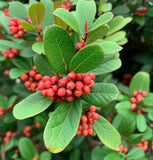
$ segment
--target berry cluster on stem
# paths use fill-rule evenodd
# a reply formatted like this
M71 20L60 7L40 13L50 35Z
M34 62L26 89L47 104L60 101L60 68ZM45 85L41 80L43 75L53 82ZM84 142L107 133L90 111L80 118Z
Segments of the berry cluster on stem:
M21 75L21 78L23 82L24 80L24 84L26 88L30 91L34 91L32 92L38 91L38 82L41 80L42 76L40 73L39 74L36 68L36 66L33 66L32 70L30 71L29 72L29 73Z
M138 90L140 91L135 90L133 93L134 96L133 97L132 96L130 100L132 104L131 105L131 110L133 111L137 111L137 104L142 102L143 101L143 97L147 96L148 93L145 91Z
M9 143L10 139L15 137L16 136L16 132L12 133L11 131L7 131L5 134L5 137L3 139L3 143L6 145Z
M146 151L148 148L148 141L145 141L143 138L140 143L132 145L135 147L139 147L144 151Z
M141 17L142 15L143 17L148 9L146 8L148 7L143 6L142 9L138 10L136 13L137 15Z
M85 114L81 116L81 118L77 133L77 136L81 135L85 136L89 135L93 135L94 133L94 129L93 131L92 125L95 124L95 120L99 119L99 114L95 112L96 110L96 106L93 105L89 106L89 107L87 111L85 111Z
M2 52L2 55L6 58L14 58L18 56L19 54L19 50L14 48L11 48L7 50Z
M119 147L119 151L124 153L127 154L128 152L128 148L124 147L121 145Z
M66 100L70 102L74 101L74 97L80 97L83 93L88 94L90 93L90 88L94 86L94 82L95 76L92 72L85 73L85 74L71 72L69 73L68 73L67 77L64 77L60 79L55 73L55 75L51 77L47 76L43 77L41 81L40 81L38 85L38 89L41 90L41 94L44 96L49 96L52 101L63 102Z
M27 34L27 30L22 27L21 24L21 23L25 21L21 20L20 20L15 17L13 17L13 18L9 20L9 29L14 36L14 38L22 38L23 37L26 32Z

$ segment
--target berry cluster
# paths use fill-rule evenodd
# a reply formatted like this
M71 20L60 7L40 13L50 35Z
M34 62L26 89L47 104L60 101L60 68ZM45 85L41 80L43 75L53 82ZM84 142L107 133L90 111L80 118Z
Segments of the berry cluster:
M42 75L38 73L37 68L36 70L36 66L33 66L32 70L30 71L28 72L30 73L24 74L21 76L22 81L24 81L24 84L26 88L30 91L34 91L33 92L37 91L38 83L38 81L40 81L42 77Z
M139 147L144 151L146 151L148 148L148 141L145 141L143 138L140 143L132 145L135 147Z
M145 91L138 90L140 91L135 90L133 93L134 97L130 97L132 98L130 100L132 104L131 105L131 110L135 111L134 110L136 109L137 105L135 104L140 103L143 101L143 97L147 96L147 92Z
M85 42L83 43L78 42L75 47L76 50L79 50L87 45L86 44Z
M124 147L121 145L119 147L119 151L124 153L127 154L128 152L128 148Z
M4 108L0 107L0 116L3 116L4 114Z
M71 3L69 2L64 3L66 4L61 4L61 6L60 7L65 9L69 11L71 6Z
M8 8L4 8L3 10L4 16L10 17L9 11Z
M94 133L94 129L93 131L92 124L96 123L95 122L95 120L99 119L99 114L95 112L96 110L96 106L92 105L88 107L90 108L85 112L85 115L82 115L81 118L79 128L78 126L77 136L81 135L85 136L89 135L93 135Z
M6 145L9 143L10 139L15 137L16 136L16 132L12 133L11 131L7 131L5 134L5 137L3 139L3 143Z
M147 10L148 10L147 7L141 7L143 8L139 10L135 13L139 16L144 16Z
M14 58L18 56L19 54L19 50L14 48L10 48L12 49L9 49L5 51L2 52L2 55L6 58Z
M13 35L14 33L14 38L20 38L24 36L24 34L28 31L22 27L21 24L21 23L25 21L21 20L20 20L15 17L13 17L13 18L9 20L9 30L10 30Z
M23 131L23 135L26 137L30 137L31 135L30 131L34 128L38 128L37 129L41 128L41 124L42 123L38 122L34 125L29 126L31 125L29 125L25 127Z
M38 89L41 90L41 94L44 96L49 96L52 101L63 102L66 100L70 102L74 101L74 97L80 97L83 93L88 94L90 93L90 88L94 86L94 82L95 76L93 73L89 72L83 75L80 73L78 73L70 72L67 76L60 79L59 78L56 74L52 77L46 76L42 78L38 85Z

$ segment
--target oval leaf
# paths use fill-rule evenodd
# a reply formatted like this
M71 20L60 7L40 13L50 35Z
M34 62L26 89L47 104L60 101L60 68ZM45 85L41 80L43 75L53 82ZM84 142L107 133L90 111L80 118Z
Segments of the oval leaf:
M97 44L93 44L89 45L80 50L72 59L70 63L70 70L76 72L81 73L85 73L92 70L93 69L99 66L102 62L104 57L104 53L102 47L101 47Z
M137 129L141 132L144 132L147 128L146 120L144 116L145 115L140 114L136 116L137 125Z
M152 108L153 104L153 93L147 93L149 94L145 97L143 97L143 104L147 106L151 106Z
M43 22L45 15L46 12L44 4L40 2L36 3L30 6L32 7L29 8L29 12L30 18L34 25L39 25Z
M68 66L70 61L75 54L75 47L73 41L67 32L67 31L60 27L55 25L50 26L52 27L48 27L45 33L44 40L44 46L45 52L50 62L55 69L57 71L60 73L64 73L68 72Z
M28 118L36 115L42 112L48 108L53 102L48 98L50 97L44 97L42 96L40 91L35 93L34 93L23 100L17 104L15 106L13 110L13 114L16 119L20 119L20 120Z
M116 129L107 121L109 120L107 120L101 116L100 116L98 120L96 120L94 125L93 126L94 129L97 135L103 144L110 148L111 149L116 150L114 151L119 151L119 146L121 143L121 139L120 135Z
M85 94L81 96L82 99L89 103L93 105L100 106L102 106L107 104L117 99L119 93L117 87L113 84L100 83L96 83L94 86L94 87L91 88L91 92L89 94Z
M22 22L22 24L21 24L23 28L27 30L28 31L34 32L38 31L38 28L37 28L33 26L27 22Z
M44 46L43 47L43 42L41 41L39 42L35 42L32 46L32 50L37 53L40 54L44 53L43 52Z
M28 71L28 70L16 68L12 68L9 73L9 75L11 79L15 79L19 77L23 74L27 73Z
M57 153L63 151L66 146L68 145L75 135L76 135L82 112L82 107L81 100L77 99L71 103L68 103L66 102L62 104L55 110L47 123L44 133L44 139L46 147L49 151L53 153Z

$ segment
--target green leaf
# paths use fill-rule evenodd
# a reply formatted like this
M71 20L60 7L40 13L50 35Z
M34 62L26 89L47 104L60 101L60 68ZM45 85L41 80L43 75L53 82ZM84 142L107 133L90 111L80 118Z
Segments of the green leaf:
M105 26L102 26L98 28L97 29L90 32L88 34L87 38L86 43L91 43L97 40L97 39L101 39L105 34L108 29L109 31L109 26L107 25L103 25Z
M39 25L43 22L46 12L46 10L44 4L40 2L38 2L36 3L30 6L32 7L29 8L29 12L30 18L34 25Z
M56 15L54 16L59 18L63 21L69 26L76 32L79 34L80 34L78 23L76 19L71 12L67 11L68 10L61 8L56 9L53 13L53 14Z
M110 21L111 21L112 17L113 19L113 14L110 12L102 14L97 20L96 18L96 20L93 24L89 30L89 33L94 30L95 30L100 27L104 25Z
M116 42L116 43L122 39L126 36L126 32L124 31L120 31L118 32L117 32L111 35L106 37L105 40Z
M135 21L141 26L143 26L145 23L145 17L143 16L134 15L133 20L134 18L134 22Z
M124 5L119 5L121 6L118 6L113 9L113 13L116 15L121 15L129 13L129 11L130 11L128 7Z
M112 4L110 3L106 3L102 5L102 10L101 8L102 12L107 12L111 10L112 10Z
M18 2L11 2L9 6L9 12L11 17L16 17L20 19L25 20L26 15L28 18L28 11L27 10L22 3Z
M129 143L132 144L137 144L141 142L142 138L142 134L139 134L135 133L137 134L133 134L127 138L129 138Z
M12 18L8 17L7 17L3 15L1 15L0 18L0 22L4 28L8 35L9 34L11 33L9 29L9 25L8 27L9 23L9 20Z
M42 0L40 1L44 4L46 12L44 19L41 25L43 28L44 28L50 25L54 24L54 17L52 13L53 13L53 2L51 1L46 0Z
M35 27L27 22L22 22L22 24L21 24L23 28L27 30L28 31L35 32L39 30L37 29L39 28Z
M44 43L41 41L39 42L35 42L32 46L32 50L37 53L40 54L44 53L43 52L44 46L43 47Z
M153 111L150 111L148 114L148 118L152 121L153 121Z
M47 56L41 55L37 55L39 54L35 55L34 59L34 63L39 73L43 75L44 76L51 76L51 77L56 73L52 66L51 65L49 61L46 57Z
M144 132L147 128L146 120L144 116L145 115L140 114L136 116L137 125L137 129L141 132Z
M100 40L95 41L95 43L98 43L104 50L105 55L108 55L116 53L122 50L122 47L115 43L116 42L109 41L105 41L98 39Z
M148 93L146 97L143 97L143 104L147 106L151 106L152 108L153 104L153 93Z
M119 93L118 92L118 91L117 87L113 84L99 83L95 83L94 87L91 88L91 92L89 94L85 94L81 96L82 99L89 103L93 105L100 106L106 105L107 104L117 99Z
M32 160L34 156L35 158L36 154L37 156L38 154L35 147L33 143L30 139L23 137L25 138L21 138L19 141L19 145L18 143L19 149L19 150L23 158L27 160L31 159Z
M71 103L66 102L62 104L55 110L50 118L47 123L44 133L44 139L46 147L50 152L54 153L58 153L64 150L64 149L70 142L74 137L76 135L80 120L80 119L82 112L82 107L81 100L77 99Z
M28 71L28 70L16 68L12 68L9 73L9 75L11 79L15 79L19 77L23 74L27 73Z
M146 72L139 72L137 73L133 76L133 77L130 82L130 89L133 94L134 89L135 90L147 91L148 92L150 88L150 77L148 73Z
M127 157L129 160L137 160L137 159L145 156L144 153L144 152L141 148L137 147L133 148L128 152Z
M119 54L115 54L115 55L104 56L104 59L102 64L95 69L90 72L92 72L96 75L100 75L112 72L116 70L121 67L121 61L118 55Z
M145 140L150 140L151 137L152 139L152 129L149 127L148 126L146 130L143 134L143 137L141 137Z
M45 33L44 40L44 46L45 52L47 56L47 57L54 68L57 72L62 73L67 73L68 71L68 66L72 58L75 54L75 47L73 41L67 32L67 31L60 27L55 25L51 25L53 26L48 27Z
M69 160L80 160L80 152L79 148L74 149L71 153L70 152Z
M82 36L84 36L85 32L84 28L85 26L85 22L88 21L88 25L89 31L93 23L93 21L95 17L96 11L96 5L94 1L92 0L88 1L84 0L79 0L76 7L76 14L79 26L80 31Z
M99 116L99 119L95 121L95 125L94 123L93 127L97 135L103 144L110 148L111 149L116 150L114 151L119 151L119 146L121 143L121 139L120 135L117 131L106 119L101 116Z
M132 18L131 17L125 18L121 16L117 16L111 20L112 21L108 23L108 24L110 28L108 32L106 34L107 36L112 34L112 33L116 32L121 29L126 25L132 21Z
M70 63L70 70L76 72L81 73L85 73L99 66L102 62L104 57L104 53L102 48L97 44L92 44L90 45L89 45L85 47L78 51L78 52L72 59Z
M48 108L53 102L51 101L49 97L44 97L42 96L40 91L35 93L34 93L29 96L17 104L15 106L13 110L13 114L16 119L20 119L20 120L35 116L36 115L42 112Z
M112 160L112 158L113 156L113 159L118 160L123 160L123 158L121 158L119 154L117 152L113 153L115 152L108 154L105 158L104 156L104 160Z
M32 51L31 47L20 51L20 56L26 58L30 58L34 56L35 54L36 53Z
M51 160L52 158L52 154L51 153L47 151L43 151L40 155L39 159L42 160Z

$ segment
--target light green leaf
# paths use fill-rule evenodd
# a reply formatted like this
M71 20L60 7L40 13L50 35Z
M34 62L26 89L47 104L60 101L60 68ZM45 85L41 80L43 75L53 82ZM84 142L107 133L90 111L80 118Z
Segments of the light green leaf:
M35 42L32 46L32 50L37 53L40 54L44 53L43 52L44 47L44 43L41 41L39 42Z
M141 132L144 132L147 128L146 120L144 116L145 115L140 114L136 116L137 125L137 129Z
M145 156L144 153L144 152L141 148L137 147L135 148L133 148L128 152L127 157L129 160L137 160L137 159Z
M28 71L28 70L16 68L12 68L9 73L9 75L11 79L15 79L19 77L23 74L27 73Z
M23 28L27 30L28 31L35 32L39 30L37 29L39 28L35 27L27 22L22 22L22 24L21 24Z
M51 153L47 151L43 151L40 155L39 159L42 160L52 160L52 154Z
M147 106L151 106L152 108L153 104L153 93L148 93L146 97L143 97L143 104Z
M101 8L102 12L107 12L111 10L112 10L112 4L110 3L106 3L102 5L102 10Z

